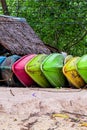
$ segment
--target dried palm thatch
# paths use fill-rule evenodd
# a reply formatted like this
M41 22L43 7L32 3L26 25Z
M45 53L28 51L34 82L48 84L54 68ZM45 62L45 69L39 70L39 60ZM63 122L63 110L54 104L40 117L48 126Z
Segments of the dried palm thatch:
M28 24L24 18L19 18L8 16L1 15L0 18L0 46L6 48L3 50L5 50L11 53L11 54L15 54L22 55L34 53L38 54L41 53L49 54L50 52L50 51L39 38L35 33L33 30ZM1 48L0 51L1 53Z

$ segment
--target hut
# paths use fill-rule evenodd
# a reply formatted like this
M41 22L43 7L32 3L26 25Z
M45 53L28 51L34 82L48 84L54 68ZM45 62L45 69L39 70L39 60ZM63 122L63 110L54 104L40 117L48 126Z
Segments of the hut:
M10 16L0 15L0 55L4 55L2 54L7 53L20 55L24 55L34 53L39 54L41 53L50 54L50 49L48 49L45 45L39 38L35 33L33 29L30 27L28 23L27 23L25 18L21 18L15 17Z

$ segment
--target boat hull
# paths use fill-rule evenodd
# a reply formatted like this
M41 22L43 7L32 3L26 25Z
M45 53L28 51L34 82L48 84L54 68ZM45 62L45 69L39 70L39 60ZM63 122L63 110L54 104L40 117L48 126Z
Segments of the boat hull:
M6 58L5 56L0 56L0 67L1 65ZM0 70L0 85L2 85L2 80L1 69Z
M26 63L30 61L30 60L36 56L35 54L30 54L32 55L26 55L21 58L15 62L12 66L12 69L14 73L19 80L23 85L27 87L28 86L32 85L34 82L30 76L25 72L25 67Z
M87 84L87 55L83 55L79 60L77 64L77 70L80 75Z
M21 85L19 81L18 81L16 77L13 73L12 68L13 63L19 59L21 57L17 55L13 55L8 57L3 61L3 62L0 67L1 71L1 74L5 84L9 86L20 86Z
M0 66L2 63L6 58L5 56L0 56Z
M40 66L43 61L43 60L48 56L44 54L40 54L38 55L25 65L25 70L28 75L40 86L43 87L50 87L50 84L49 83L43 74L40 68Z
M50 54L43 62L41 65L41 69L44 74L52 86L57 87L55 88L59 88L65 85L65 80L66 82L65 76L64 76L62 71L64 59L63 55L58 53L53 53L55 54Z
M79 88L83 87L85 84L84 80L80 77L79 73L77 72L76 65L80 57L74 57L72 58L65 64L63 68L63 72L66 77L68 80L74 87Z

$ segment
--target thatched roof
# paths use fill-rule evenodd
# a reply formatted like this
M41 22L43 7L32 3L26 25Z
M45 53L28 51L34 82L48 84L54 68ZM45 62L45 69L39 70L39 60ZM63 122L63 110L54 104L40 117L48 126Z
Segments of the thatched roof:
M35 54L44 53L49 54L50 52L50 51L38 37L33 30L28 24L24 18L19 18L6 16L2 15L4 16L0 16L0 45L4 47L6 49L11 52L11 54L25 55L26 54L37 53Z

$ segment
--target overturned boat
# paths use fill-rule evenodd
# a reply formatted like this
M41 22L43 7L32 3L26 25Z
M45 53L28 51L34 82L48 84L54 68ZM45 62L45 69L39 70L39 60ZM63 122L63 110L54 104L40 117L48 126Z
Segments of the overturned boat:
M79 60L77 63L77 70L80 75L84 80L87 84L87 55L83 55Z
M16 77L13 73L12 68L13 63L16 61L21 57L17 55L13 55L11 56L6 57L6 58L3 62L0 67L1 71L1 73L4 83L9 86L20 86L21 84L20 83Z
M50 83L51 85L57 88L59 88L65 85L66 80L64 75L63 74L62 70L64 61L64 58L62 54L56 53L52 53L54 54L51 54L47 57L45 59L42 63L41 65L41 69L43 73Z
M31 55L26 55L22 57L18 60L12 65L12 69L14 73L19 80L23 85L27 87L28 86L32 85L34 82L30 76L25 72L25 67L26 63L30 61L30 60L37 55L33 54L29 54Z
M83 80L77 71L76 67L77 69L76 65L78 61L80 58L81 57L72 57L72 59L71 57L69 61L68 59L68 62L64 65L63 70L64 75L65 75L68 80L72 85L73 86L77 88L80 88L84 86L85 84L84 80Z
M35 57L25 65L25 70L28 75L40 86L43 87L50 87L50 84L42 72L40 66L43 61L47 56L46 54L40 54Z

